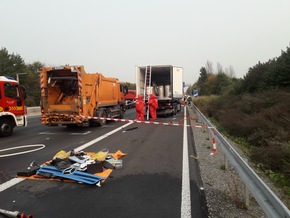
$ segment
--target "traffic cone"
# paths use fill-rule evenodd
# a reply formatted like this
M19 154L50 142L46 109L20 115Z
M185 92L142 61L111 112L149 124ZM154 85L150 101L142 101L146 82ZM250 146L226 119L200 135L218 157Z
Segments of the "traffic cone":
M216 152L216 142L214 136L212 139L213 149L212 153L209 155L214 155Z

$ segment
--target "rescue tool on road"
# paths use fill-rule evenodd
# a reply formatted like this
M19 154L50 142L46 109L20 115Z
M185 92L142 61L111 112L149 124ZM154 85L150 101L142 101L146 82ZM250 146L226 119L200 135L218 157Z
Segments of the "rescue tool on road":
M33 218L33 215L29 214L30 215L25 215L24 213L17 211L10 211L2 209L0 209L0 214L2 214L6 216L4 217L19 218Z
M86 73L83 66L63 66L61 67L46 67L40 69L41 102L41 111L42 115L41 120L43 124L50 126L64 125L69 126L86 126L98 124L99 125L105 125L107 120L100 120L90 119L86 117L122 118L125 111L125 96L129 89L117 79L105 77L100 73Z
M0 136L4 137L9 136L13 133L13 128L16 126L27 126L27 119L26 115L27 113L27 109L24 104L24 100L26 99L26 92L23 86L19 85L18 81L11 77L0 76Z

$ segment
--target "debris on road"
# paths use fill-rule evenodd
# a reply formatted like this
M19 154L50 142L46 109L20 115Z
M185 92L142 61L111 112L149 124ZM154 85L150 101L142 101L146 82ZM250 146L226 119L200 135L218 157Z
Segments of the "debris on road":
M29 214L30 215L25 215L25 214L18 211L10 211L2 209L0 209L0 214L2 214L6 216L6 217L19 218L33 218L33 215Z
M113 169L121 169L123 166L123 162L120 158L126 155L126 154L119 150L114 153L109 153L109 149L103 149L98 152L83 152L85 151L75 152L74 150L67 152L63 150L59 151L53 158L51 161L49 161L42 165L39 165L34 161L31 163L27 170L16 173L18 177L26 177L29 179L56 179L62 181L73 181L81 183L95 185L100 186L109 176Z

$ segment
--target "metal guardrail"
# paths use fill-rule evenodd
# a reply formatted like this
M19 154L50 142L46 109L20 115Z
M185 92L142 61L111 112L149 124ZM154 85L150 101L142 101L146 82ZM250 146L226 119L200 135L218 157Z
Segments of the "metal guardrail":
M35 107L27 107L27 116L40 115L41 114L40 107L41 106L37 106Z
M193 107L196 112L197 112L205 124L209 127L213 128L215 131L215 137L227 158L229 159L232 165L235 169L246 186L250 191L267 216L273 218L279 217L284 218L290 218L290 211L268 186L267 186L242 158L226 140L213 126L200 111L194 104Z

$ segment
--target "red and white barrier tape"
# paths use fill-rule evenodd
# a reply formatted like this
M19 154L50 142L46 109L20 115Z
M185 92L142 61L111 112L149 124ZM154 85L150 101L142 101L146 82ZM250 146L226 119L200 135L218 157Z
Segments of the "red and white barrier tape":
M174 126L184 126L184 124L168 123L162 122L146 121L134 120L124 119L108 118L100 117L82 116L76 116L64 114L55 114L53 115L65 116L69 116L75 118L90 119L103 120L119 122L130 122L134 123L149 124L157 125ZM198 128L209 129L214 128L204 125L185 125L188 127L193 127Z
M90 117L82 116L82 118L90 119L105 120L120 122L130 122L134 123L149 124L157 125L174 126L184 126L184 124L167 123L163 122L145 121L134 120L124 119L107 118L101 117ZM212 128L214 127L210 127L203 125L186 125L187 127L204 128L204 129L208 128Z

